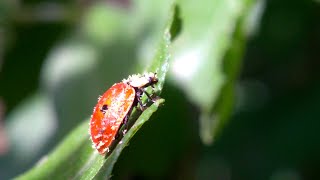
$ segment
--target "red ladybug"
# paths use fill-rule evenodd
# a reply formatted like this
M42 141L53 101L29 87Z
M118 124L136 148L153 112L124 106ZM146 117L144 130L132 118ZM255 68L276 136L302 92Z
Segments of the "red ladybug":
M91 117L89 131L93 145L97 149L100 154L104 154L109 151L109 147L114 139L115 139L121 126L124 124L126 124L131 113L133 108L139 104L142 111L144 106L143 107L140 97L144 92L150 100L152 98L145 92L144 88L151 86L158 82L158 80L155 73L146 73L142 75L139 74L130 76L126 79L121 82L115 84L110 88L100 97Z

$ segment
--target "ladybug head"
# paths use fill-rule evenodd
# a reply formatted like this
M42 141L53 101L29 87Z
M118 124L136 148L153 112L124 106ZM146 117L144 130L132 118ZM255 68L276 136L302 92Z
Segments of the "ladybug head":
M146 86L152 85L157 83L158 82L157 73L153 73L149 72L151 73L146 73L144 74L145 78L147 78L149 82Z
M157 75L156 73L148 72L150 73L145 73L142 75L138 74L129 76L128 79L124 79L123 82L128 84L132 86L132 87L139 88L143 88L157 83L158 82Z

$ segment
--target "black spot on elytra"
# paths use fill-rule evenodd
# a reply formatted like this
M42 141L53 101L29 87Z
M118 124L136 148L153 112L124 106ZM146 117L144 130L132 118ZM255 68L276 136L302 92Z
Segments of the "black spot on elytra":
M108 109L108 105L104 104L101 108L100 110L104 115Z

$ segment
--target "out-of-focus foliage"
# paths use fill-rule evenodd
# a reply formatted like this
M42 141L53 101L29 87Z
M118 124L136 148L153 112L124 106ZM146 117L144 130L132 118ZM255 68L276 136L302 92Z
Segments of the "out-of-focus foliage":
M107 156L101 156L91 147L91 143L89 140L89 135L87 132L89 127L87 122L83 123L75 130L50 154L38 165L29 171L17 178L18 179L49 179L54 176L57 179L106 179L112 176L112 169L122 151L129 143L129 141L133 136L158 108L164 101L162 98L153 103L151 107L145 110L138 119L121 140L114 141L113 145L119 143L116 147L111 146L112 154L108 153ZM167 20L165 24L162 24L162 33L158 41L157 49L154 52L154 56L152 61L150 61L150 67L145 70L149 72L155 72L158 78L158 82L154 87L154 94L159 95L162 90L169 64L169 59L170 35L169 33L174 12L174 5L172 2L165 13L169 16L166 16ZM128 124L133 123L135 116L139 115L137 111L133 111L130 117ZM46 77L49 81L55 78L56 73L52 73L50 76ZM74 57L83 59L83 56L76 56ZM52 82L47 84L51 85L56 83ZM48 66L48 70L52 68L52 66ZM146 97L142 97L142 99L146 99ZM84 68L78 68L81 70ZM66 66L63 66L62 69Z
M183 26L179 36L174 41L173 46L172 77L174 83L178 85L190 100L193 103L199 108L200 114L200 132L203 142L207 144L211 144L220 127L224 124L230 113L229 109L233 106L233 91L239 68L241 53L244 43L244 17L248 16L250 8L254 2L250 0L238 1L239 0L219 1L213 1L209 0L200 2L188 0L178 2L181 21ZM222 103L216 106L218 97ZM236 54L227 56L229 49L230 53L238 53ZM231 51L231 49L236 49L236 52Z
M320 7L318 1L224 0L173 0L151 1L146 0L72 1L14 1L6 0L0 3L0 179L13 178L31 169L24 179L43 178L93 178L111 176L115 179L272 179L320 179L318 172L320 136L318 132L320 125L318 109L320 100L319 71L320 33ZM149 120L150 115L158 108L155 103L135 124L128 135L124 137L109 159L97 155L91 147L87 132L88 120L98 96L114 83L119 81L131 74L150 70L160 72L161 83L156 87L166 101ZM164 76L169 67L168 76Z

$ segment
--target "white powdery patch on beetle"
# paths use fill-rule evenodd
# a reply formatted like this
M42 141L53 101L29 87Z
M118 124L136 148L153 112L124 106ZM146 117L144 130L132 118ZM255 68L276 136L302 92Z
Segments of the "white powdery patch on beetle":
M103 136L101 135L103 134L98 134L93 137L96 139L97 139Z
M110 151L108 146L106 149L105 147L102 151L102 153L103 155L106 151L108 153Z
M96 147L98 149L100 149L105 143L106 142L100 141L99 142Z
M122 82L131 85L129 86L140 88L146 86L151 83L157 82L157 78L155 73L150 72L148 73L144 73L143 75L139 74L130 75L128 78L123 80Z

